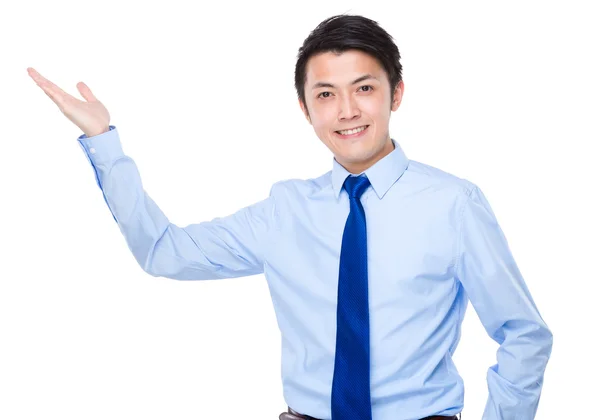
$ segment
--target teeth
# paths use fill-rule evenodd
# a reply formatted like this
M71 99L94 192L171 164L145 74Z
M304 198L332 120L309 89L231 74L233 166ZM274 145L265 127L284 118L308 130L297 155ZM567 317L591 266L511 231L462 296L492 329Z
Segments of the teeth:
M345 130L337 131L343 135L349 135L357 133L363 131L368 126L363 126L358 128L350 130Z

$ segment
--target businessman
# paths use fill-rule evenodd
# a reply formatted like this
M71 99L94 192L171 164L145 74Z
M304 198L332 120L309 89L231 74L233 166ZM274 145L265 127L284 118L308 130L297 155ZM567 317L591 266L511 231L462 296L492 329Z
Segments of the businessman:
M299 50L295 71L295 84L300 109L317 136L333 154L331 170L314 178L281 180L272 185L269 196L230 215L182 227L173 224L144 190L135 161L123 151L116 126L110 124L109 112L82 81L76 86L85 101L74 98L29 67L29 75L83 133L77 140L90 163L109 210L142 269L151 275L181 280L224 279L265 273L282 338L282 365L283 395L288 408L278 419L388 420L459 419L463 407L464 385L452 359L460 339L462 322L469 299L489 336L498 343L497 362L486 371L489 394L483 415L483 420L529 420L535 417L553 341L552 333L540 315L484 192L474 183L407 157L397 139L390 137L389 118L400 106L404 89L399 51L391 36L374 21L358 15L337 15L324 20L310 33ZM240 406L240 418L255 418Z

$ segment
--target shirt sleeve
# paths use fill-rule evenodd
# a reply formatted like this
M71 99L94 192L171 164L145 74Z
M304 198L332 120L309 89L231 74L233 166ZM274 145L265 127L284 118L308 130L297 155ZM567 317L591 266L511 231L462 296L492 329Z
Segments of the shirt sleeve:
M94 171L96 182L112 215L135 258L144 271L156 277L163 277L181 280L204 280L230 278L263 273L266 248L270 240L276 213L274 184L268 197L225 217L217 217L212 220L180 227L173 224L144 190L138 169L132 158L124 154L116 127L111 125L109 131L93 137L81 135L78 140Z
M479 187L473 186L465 200L461 218L456 273L488 335L500 345L497 351L497 363L487 370L487 381L489 393L482 420L533 420L538 406L542 388L545 369L550 356L553 342L553 335L542 318L527 287L508 246L507 240L485 196Z

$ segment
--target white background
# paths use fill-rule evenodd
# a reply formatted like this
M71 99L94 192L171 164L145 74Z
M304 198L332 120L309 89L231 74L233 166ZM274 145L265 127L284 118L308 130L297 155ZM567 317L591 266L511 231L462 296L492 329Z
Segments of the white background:
M404 69L405 93L401 108L391 116L391 133L410 157L477 183L490 201L539 310L556 337L536 419L591 418L598 416L599 250L598 164L600 72L598 15L591 2L463 2L341 2L217 2L200 8L199 2L37 1L0 6L1 71L0 121L3 127L0 167L2 237L0 283L0 419L227 419L238 418L275 419L285 409L280 376L280 336L264 276L214 281L182 282L148 276L135 262L104 201L91 167L76 140L81 133L27 75L30 66L78 98L76 83L84 81L109 110L126 152L138 164L146 190L175 224L184 225L225 215L267 196L272 183L282 179L315 177L331 169L332 156L300 113L293 84L294 58L303 40L321 20L338 13L358 13L376 20L396 39ZM466 385L464 419L480 419L487 398L486 369L495 363L496 343L487 336L470 304L454 359Z

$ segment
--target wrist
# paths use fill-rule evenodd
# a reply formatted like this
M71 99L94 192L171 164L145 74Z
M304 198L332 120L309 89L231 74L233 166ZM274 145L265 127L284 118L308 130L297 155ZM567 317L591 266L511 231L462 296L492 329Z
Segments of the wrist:
M109 126L107 126L100 129L88 130L90 131L83 132L85 133L87 137L93 137L104 133L109 131Z

